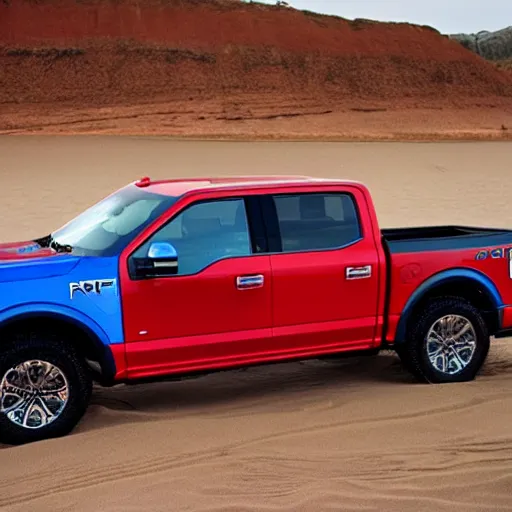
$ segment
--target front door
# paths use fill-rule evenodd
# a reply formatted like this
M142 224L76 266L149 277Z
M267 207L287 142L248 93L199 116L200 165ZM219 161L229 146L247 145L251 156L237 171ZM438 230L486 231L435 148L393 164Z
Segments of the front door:
M281 242L278 253L271 256L273 279L274 335L276 345L305 354L365 349L375 346L379 292L379 259L373 233L363 231L363 226L371 226L367 210L358 208L358 204L365 204L361 193L355 189L349 193L349 189L330 193L301 193L272 196L271 202Z
M253 244L249 233L246 202L243 198L224 198L196 202L187 206L153 234L133 253L133 257L146 256L151 242L170 242L176 250L178 259L177 275L135 279L122 273L123 309L127 364L129 377L141 377L178 372L184 373L236 364L246 361L249 355L270 348L272 328L270 256L253 253Z

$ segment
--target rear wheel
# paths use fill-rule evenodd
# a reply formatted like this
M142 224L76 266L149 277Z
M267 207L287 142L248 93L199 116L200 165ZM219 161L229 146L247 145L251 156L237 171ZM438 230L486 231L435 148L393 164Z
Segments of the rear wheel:
M415 375L420 380L432 383L438 383L461 382L473 380L480 370L488 354L490 343L490 337L485 323L479 311L464 299L456 297L444 297L432 301L411 320L406 343L401 347L397 351L405 367Z
M66 435L75 427L85 412L92 393L92 381L85 364L70 346L65 343L41 339L30 339L10 344L0 352L0 442L8 444L21 444Z

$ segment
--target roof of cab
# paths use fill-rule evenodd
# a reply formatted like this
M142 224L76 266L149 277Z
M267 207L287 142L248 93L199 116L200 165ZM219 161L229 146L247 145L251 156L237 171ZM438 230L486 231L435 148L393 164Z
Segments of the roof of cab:
M180 196L189 192L202 191L214 188L216 189L221 188L235 189L240 188L254 188L287 186L297 184L317 183L334 184L360 184L356 182L348 180L317 178L308 176L286 175L245 175L241 176L207 177L158 180L152 180L148 177L144 177L134 183L135 185L142 188L150 188L152 192L173 196Z

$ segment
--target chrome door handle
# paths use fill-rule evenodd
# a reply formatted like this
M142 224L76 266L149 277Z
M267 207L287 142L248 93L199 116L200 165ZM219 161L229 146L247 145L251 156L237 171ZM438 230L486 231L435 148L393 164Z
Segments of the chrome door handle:
M249 275L247 276L238 276L236 279L236 285L237 289L241 290L246 289L259 288L263 286L264 282L264 275Z
M346 271L345 276L347 280L363 279L371 277L372 273L372 268L371 264L366 266L358 267L346 267Z

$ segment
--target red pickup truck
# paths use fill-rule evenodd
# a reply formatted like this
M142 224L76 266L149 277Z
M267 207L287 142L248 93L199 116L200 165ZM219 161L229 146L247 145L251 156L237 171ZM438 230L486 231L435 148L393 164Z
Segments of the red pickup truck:
M394 348L408 369L420 380L437 383L473 380L487 357L491 336L508 336L512 329L512 230L447 226L380 230L370 192L358 182L287 176L268 176L154 181L146 177L115 192L55 232L34 241L0 245L0 442L19 443L68 434L86 411L94 380L104 386L160 379L176 379L259 364L348 354L376 354L383 348Z

